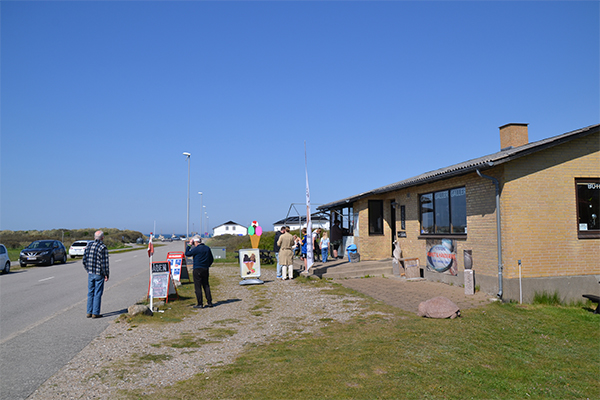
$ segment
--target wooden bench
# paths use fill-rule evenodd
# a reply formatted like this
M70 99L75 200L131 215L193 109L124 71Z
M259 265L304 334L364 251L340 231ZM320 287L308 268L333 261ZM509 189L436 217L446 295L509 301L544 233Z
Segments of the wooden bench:
M586 298L593 302L597 304L594 314L600 314L600 296L589 294L583 294L582 297Z

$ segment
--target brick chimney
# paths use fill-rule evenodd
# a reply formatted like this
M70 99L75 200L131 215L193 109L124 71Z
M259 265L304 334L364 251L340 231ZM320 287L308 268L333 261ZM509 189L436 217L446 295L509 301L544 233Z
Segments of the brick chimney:
M528 124L524 123L510 123L499 127L500 133L501 147L501 151L512 147L516 147L524 145L528 143Z

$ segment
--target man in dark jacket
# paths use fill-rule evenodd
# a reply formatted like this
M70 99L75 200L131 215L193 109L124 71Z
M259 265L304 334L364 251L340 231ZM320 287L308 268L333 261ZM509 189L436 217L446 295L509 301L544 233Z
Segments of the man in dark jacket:
M207 302L207 307L213 307L211 293L209 283L209 269L213 262L213 256L210 248L203 244L201 238L198 236L194 236L186 248L185 255L187 257L193 257L193 275L195 291L197 300L197 305L193 308L203 308L203 302L202 291L203 289Z

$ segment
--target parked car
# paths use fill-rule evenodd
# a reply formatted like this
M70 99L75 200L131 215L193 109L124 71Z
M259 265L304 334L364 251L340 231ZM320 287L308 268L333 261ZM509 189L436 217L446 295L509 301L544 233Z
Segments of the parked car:
M67 257L67 251L63 243L57 240L38 240L33 242L20 252L19 262L21 267L24 267L28 264L43 265L41 264L53 265L56 260L60 261L62 263L66 263Z
M73 242L69 249L69 255L72 259L73 258L84 255L84 252L87 245L92 240L79 240L74 242Z
M6 247L4 245L0 244L0 267L2 268L2 272L6 274L9 273L11 264Z

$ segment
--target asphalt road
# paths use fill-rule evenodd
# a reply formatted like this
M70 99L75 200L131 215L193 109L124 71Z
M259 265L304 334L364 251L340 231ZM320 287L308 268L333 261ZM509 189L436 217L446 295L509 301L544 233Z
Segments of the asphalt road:
M146 296L149 279L149 259L146 250L131 251L109 255L110 269L110 279L105 285L101 311L104 317L99 319L86 319L87 289L87 276L80 259L68 260L66 264L42 267L29 267L0 276L0 399L25 399L50 377L58 371L91 341L104 331L107 326L119 315L127 312L127 308ZM166 260L167 251L183 251L184 242L175 242L155 248L154 261Z

